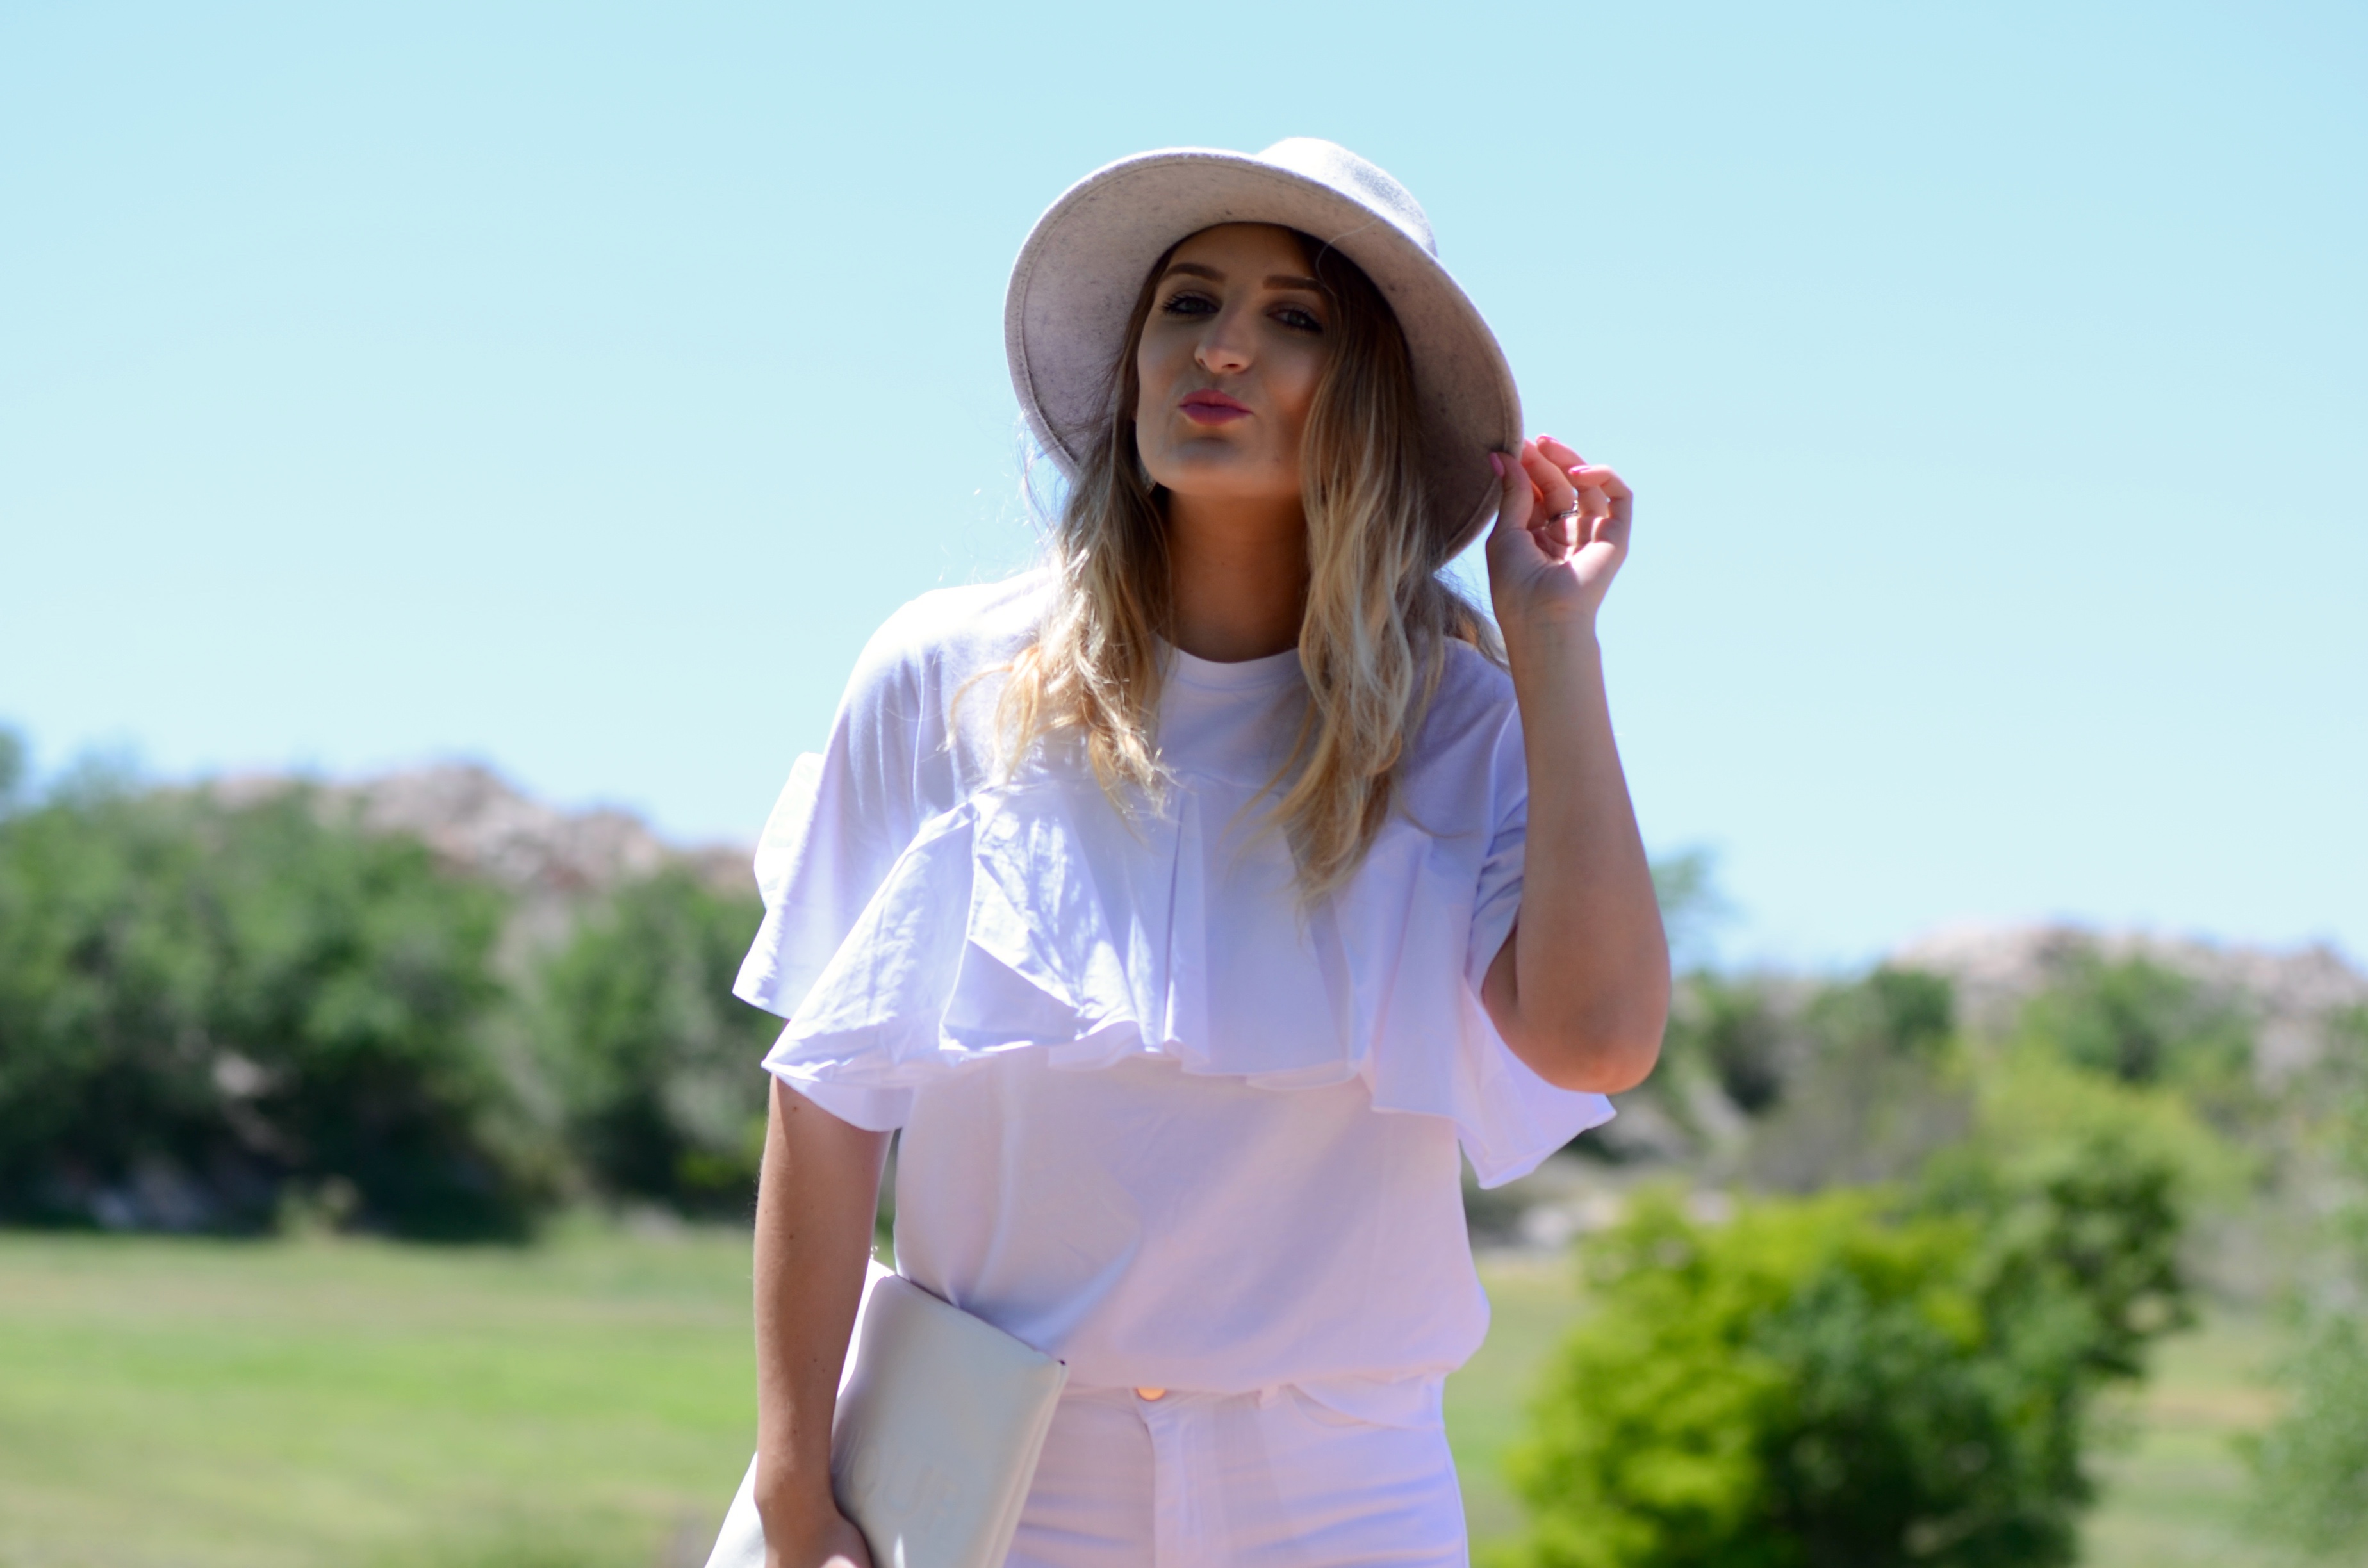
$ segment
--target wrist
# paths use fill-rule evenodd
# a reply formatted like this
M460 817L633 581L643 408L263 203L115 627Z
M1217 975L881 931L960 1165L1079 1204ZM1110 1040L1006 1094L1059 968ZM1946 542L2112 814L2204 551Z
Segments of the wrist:
M838 1517L839 1510L825 1471L818 1477L802 1473L769 1478L760 1471L754 1499L769 1538L799 1540L814 1538Z
M1600 659L1596 620L1592 607L1573 607L1567 609L1532 610L1508 617L1499 614L1498 628L1509 659L1517 665L1541 661L1564 662L1577 656L1590 661Z

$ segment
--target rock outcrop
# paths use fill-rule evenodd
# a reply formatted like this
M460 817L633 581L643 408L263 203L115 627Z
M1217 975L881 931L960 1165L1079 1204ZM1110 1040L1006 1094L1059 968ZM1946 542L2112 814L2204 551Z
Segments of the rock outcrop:
M449 763L400 771L369 779L316 786L320 800L332 809L350 807L369 829L416 835L445 861L530 898L568 903L597 895L620 883L650 875L670 865L686 866L710 885L728 891L751 891L750 849L731 845L674 846L662 839L639 817L613 807L570 812L530 798L482 764ZM297 787L299 781L278 774L225 779L213 786L216 796L234 803Z
M2060 924L1948 928L1927 935L1895 950L1889 961L1948 976L1955 984L1961 1015L1974 1028L1993 1031L2007 1028L2022 1002L2083 961L2140 959L2188 979L2209 999L2236 1006L2254 1019L2257 1065L2266 1075L2282 1076L2316 1061L2326 1043L2326 1024L2335 1014L2368 1006L2368 978L2323 944L2283 951L2138 932L2100 932Z

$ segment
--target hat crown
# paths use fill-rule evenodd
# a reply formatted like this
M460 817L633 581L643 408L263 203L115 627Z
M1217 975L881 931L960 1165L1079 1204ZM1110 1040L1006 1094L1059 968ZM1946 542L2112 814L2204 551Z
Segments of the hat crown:
M1435 258L1438 253L1433 233L1426 213L1411 193L1387 172L1337 143L1323 139L1293 137L1280 141L1256 154L1257 159L1328 187L1383 217Z

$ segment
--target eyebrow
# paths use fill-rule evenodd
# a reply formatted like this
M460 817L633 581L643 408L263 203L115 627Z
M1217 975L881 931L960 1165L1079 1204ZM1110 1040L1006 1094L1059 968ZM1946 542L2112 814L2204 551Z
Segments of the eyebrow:
M1320 293L1324 292L1323 285L1315 278L1293 275L1271 275L1263 280L1266 288L1304 290ZM1189 262L1176 262L1169 266L1163 277L1182 274L1203 278L1212 281L1224 282L1226 276L1220 270L1202 264Z

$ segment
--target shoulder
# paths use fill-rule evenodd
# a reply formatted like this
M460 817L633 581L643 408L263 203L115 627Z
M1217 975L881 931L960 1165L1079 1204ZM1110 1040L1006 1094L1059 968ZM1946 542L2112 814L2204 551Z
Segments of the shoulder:
M1440 694L1443 700L1452 687L1461 701L1486 706L1509 706L1515 699L1510 672L1474 645L1458 639L1451 639L1447 645L1446 666L1442 676Z
M1472 644L1458 640L1448 642L1440 680L1423 719L1417 745L1425 754L1456 751L1474 746L1493 749L1508 728L1518 723L1518 707L1509 673Z
M1047 572L1033 570L1002 581L942 588L923 594L894 611L871 636L859 659L849 697L873 692L922 691L950 684L957 686L1008 663L1035 637L1051 582Z
M1451 642L1440 680L1402 764L1399 778L1408 814L1437 838L1454 840L1477 835L1482 843L1527 787L1518 710L1510 675L1469 643Z

